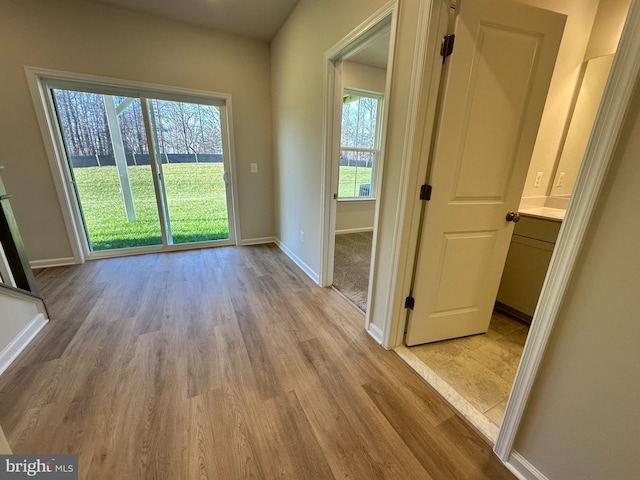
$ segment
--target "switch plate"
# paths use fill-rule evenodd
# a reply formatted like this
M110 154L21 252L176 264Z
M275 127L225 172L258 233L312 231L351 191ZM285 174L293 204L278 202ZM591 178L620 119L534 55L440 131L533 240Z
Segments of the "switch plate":
M563 185L566 172L560 172L560 174L559 174L556 186L559 187L560 187Z
M536 175L534 183L534 188L539 188L540 186L543 174L543 172L537 172Z
M250 165L251 173L256 173L258 172L258 168L257 163L251 163Z
M304 231L300 231L300 242L303 243L304 243L304 238L305 236Z

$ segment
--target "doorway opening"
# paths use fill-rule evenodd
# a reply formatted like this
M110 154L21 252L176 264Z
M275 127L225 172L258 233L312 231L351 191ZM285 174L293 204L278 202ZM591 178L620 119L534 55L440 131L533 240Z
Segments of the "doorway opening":
M327 111L325 174L325 211L329 215L323 226L323 265L321 282L323 286L332 286L357 307L366 314L370 300L370 280L373 270L372 253L374 249L379 192L382 179L385 137L393 51L393 15L391 7L370 20L326 55L328 68Z
M611 63L629 7L629 1L621 1L616 9L616 20L612 19L611 2L602 1L591 5L577 4L573 8L592 8L591 20L581 46L582 54L574 66L573 77L564 80L573 82L573 101L564 110L561 138L555 143L552 161L546 167L533 159L529 164L529 170L518 210L521 220L515 226L497 294L491 299L495 305L487 333L409 347L403 346L397 349L399 354L492 441L496 439L518 367L532 318L547 272L556 240L572 190L577 171L584 155L608 76ZM548 146L551 142L544 136L546 115L543 115L536 144ZM554 72L553 83L561 75L564 58L559 56ZM553 93L550 88L545 110L553 108ZM569 34L565 31L563 39Z
M338 178L333 286L363 312L367 312L367 302L372 248L374 215L377 195L376 189L379 170L381 133L383 129L382 118L386 72L386 59L388 55L388 37L381 37L380 41L359 53L357 59L363 59L367 64L355 62L353 58L342 64L343 80L343 97ZM353 88L354 84L377 88L380 92ZM373 54L379 57L378 66L371 66Z
M65 78L38 77L38 83L46 111L50 115L49 132L57 152L58 171L67 190L68 208L75 220L75 238L84 258L99 258L157 251L233 244L235 236L234 198L231 178L232 164L227 99L223 97L183 94L122 84L108 84Z

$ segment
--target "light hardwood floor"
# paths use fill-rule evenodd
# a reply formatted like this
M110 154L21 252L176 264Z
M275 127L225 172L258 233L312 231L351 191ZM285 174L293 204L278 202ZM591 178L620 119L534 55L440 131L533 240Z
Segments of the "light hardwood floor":
M82 479L203 479L266 478L313 479L333 478L448 479L500 479L513 477L494 455L488 445L421 379L399 357L377 345L364 331L362 314L334 291L317 287L273 245L224 248L93 261L79 266L41 270L37 278L48 304L51 322L0 379L0 422L15 453L78 453Z

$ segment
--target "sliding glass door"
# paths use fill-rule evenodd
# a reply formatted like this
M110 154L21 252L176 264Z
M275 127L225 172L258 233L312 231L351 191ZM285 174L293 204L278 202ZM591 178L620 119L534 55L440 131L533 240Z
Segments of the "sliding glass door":
M167 212L170 235L174 244L178 244L229 239L228 197L228 185L226 181L223 143L222 116L220 107L208 105L160 100L147 100L156 165L163 183L163 192L166 199Z
M52 93L57 108L59 123L64 141L75 192L79 203L88 242L92 251L159 245L163 243L154 190L154 181L150 166L140 99L53 88Z
M87 241L87 253L122 249L159 248L202 242L229 242L232 238L230 208L232 199L226 140L226 109L222 102L201 103L193 101L184 102L144 96L127 95L116 88L100 89L90 85L68 88L64 85L49 87L67 157L69 178L77 201L77 209Z

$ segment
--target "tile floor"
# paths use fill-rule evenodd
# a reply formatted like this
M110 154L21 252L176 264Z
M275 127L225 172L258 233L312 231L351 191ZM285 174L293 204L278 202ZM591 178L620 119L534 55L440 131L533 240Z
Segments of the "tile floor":
M403 358L488 437L494 441L500 425L528 332L528 325L495 310L488 332L484 334L407 348L401 347L395 351Z

